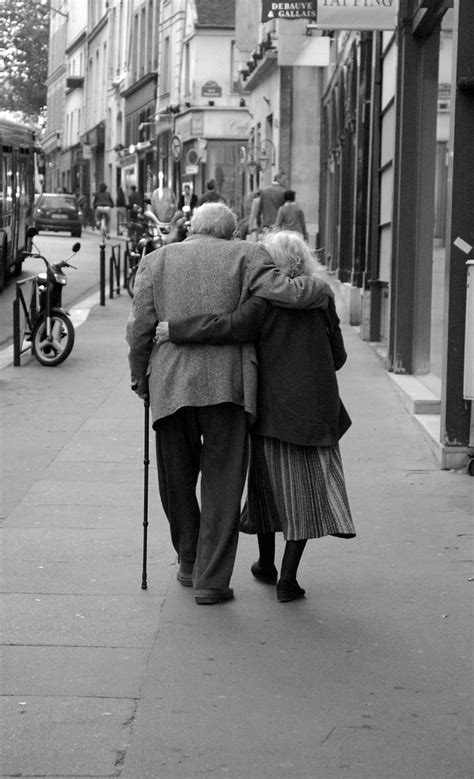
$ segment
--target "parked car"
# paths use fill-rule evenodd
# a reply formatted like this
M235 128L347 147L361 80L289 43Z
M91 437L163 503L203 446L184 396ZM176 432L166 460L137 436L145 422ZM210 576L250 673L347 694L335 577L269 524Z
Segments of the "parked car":
M77 199L74 195L66 194L42 193L35 204L34 209L34 227L38 232L42 230L56 231L70 231L72 236L77 237L81 237L82 227L82 212L79 206Z

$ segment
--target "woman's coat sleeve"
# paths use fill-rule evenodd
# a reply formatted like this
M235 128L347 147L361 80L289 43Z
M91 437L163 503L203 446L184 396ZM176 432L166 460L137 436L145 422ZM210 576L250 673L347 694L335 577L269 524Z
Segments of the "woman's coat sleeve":
M169 319L169 332L170 340L175 343L203 343L217 345L253 342L257 337L269 306L267 302L261 298L254 296L249 298L232 312L221 315L200 315L179 319Z

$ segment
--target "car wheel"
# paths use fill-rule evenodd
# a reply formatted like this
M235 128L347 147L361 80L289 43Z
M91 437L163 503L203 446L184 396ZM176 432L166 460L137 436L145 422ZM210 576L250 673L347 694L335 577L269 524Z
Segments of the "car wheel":
M76 237L80 238L82 233L82 229L77 229L79 230L71 231L71 235L72 237Z

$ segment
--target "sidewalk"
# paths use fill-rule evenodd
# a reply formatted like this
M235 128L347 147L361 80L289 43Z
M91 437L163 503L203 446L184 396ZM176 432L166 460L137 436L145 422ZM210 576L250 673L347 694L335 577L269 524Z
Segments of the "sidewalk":
M248 572L257 548L253 538L241 537L233 580L236 600L215 607L196 606L192 591L177 584L175 558L158 497L152 440L151 445L148 591L141 591L143 459L143 404L130 392L124 331L131 300L124 294L101 307L96 305L78 329L73 353L62 366L49 370L31 359L0 371L3 394L3 451L6 517L3 532L2 777L120 777L124 779L153 779L225 776L234 779L447 779L472 777L471 715L472 517L474 481L466 473L438 471L420 429L408 415L376 356L351 327L343 328L350 360L340 373L341 394L354 422L341 447L358 538L351 540L325 539L308 543L299 575L308 597L292 604L278 604L273 588L257 583Z

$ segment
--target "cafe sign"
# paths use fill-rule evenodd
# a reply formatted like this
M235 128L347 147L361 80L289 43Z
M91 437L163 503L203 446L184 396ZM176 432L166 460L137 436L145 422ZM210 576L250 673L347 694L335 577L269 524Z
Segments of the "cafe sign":
M306 2L273 2L270 0L262 0L262 22L267 22L273 19L284 19L288 20L299 19L308 19L315 22L317 14L316 8L317 4L317 0L310 0Z

